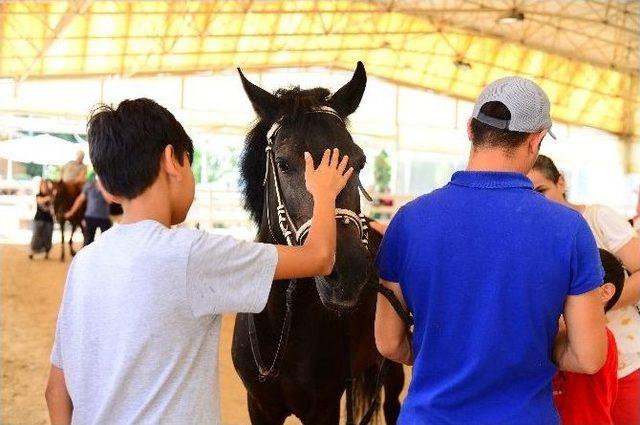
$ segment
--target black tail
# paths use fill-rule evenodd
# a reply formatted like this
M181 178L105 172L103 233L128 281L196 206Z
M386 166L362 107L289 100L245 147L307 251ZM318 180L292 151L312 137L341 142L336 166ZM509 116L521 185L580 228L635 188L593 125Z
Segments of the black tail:
M379 368L377 363L367 369L361 374L354 378L353 387L353 395L354 415L356 419L356 425L360 422L371 406L376 403L372 413L371 419L368 423L373 424L377 423L379 414L381 399L381 394L376 394L376 387Z

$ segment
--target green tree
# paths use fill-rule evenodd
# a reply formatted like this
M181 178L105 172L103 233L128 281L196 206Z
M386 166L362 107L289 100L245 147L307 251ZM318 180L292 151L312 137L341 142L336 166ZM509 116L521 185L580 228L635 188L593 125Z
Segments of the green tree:
M376 187L379 192L384 192L389 189L389 185L391 178L391 166L389 162L389 156L385 150L383 150L375 157L374 168L374 179Z

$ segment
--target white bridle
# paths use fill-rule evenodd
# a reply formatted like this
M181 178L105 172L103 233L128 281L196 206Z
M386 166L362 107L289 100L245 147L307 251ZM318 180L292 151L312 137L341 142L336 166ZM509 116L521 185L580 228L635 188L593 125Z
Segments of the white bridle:
M270 169L272 174L277 203L277 212L279 228L288 245L302 245L308 234L312 224L312 219L308 220L298 228L295 225L289 214L280 185L277 173L276 163L273 148L277 134L281 126L281 120L277 120L271 127L267 133L267 145L265 149L266 155L266 166L263 184L265 188L265 201L266 212L269 230L274 238L271 223L268 194L268 180ZM362 213L358 214L351 210L342 208L335 208L335 219L342 220L344 224L354 224L358 230L361 241L366 247L368 244L368 225L365 217ZM326 106L321 106L311 109L308 113L323 113L332 115L336 117L343 123L342 119L334 109ZM359 183L359 187L362 191L366 198L368 196Z

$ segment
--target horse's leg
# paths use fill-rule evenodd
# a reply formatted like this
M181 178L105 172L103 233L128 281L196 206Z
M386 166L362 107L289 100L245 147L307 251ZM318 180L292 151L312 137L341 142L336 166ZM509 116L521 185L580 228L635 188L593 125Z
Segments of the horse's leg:
M385 419L387 425L392 425L396 424L399 414L401 406L399 398L404 385L404 371L402 365L395 363L393 363L390 367L387 377L384 383L384 389L385 395L383 407Z
M249 394L247 394L248 408L250 418L252 425L282 425L288 415L283 409L277 409L274 405L269 405L269 411L262 409L258 401Z
M315 405L310 414L300 418L300 419L304 425L339 425L340 419L340 396L324 402L316 402Z
M60 220L59 223L61 235L61 254L60 261L64 261L65 259L65 239L64 235L65 225L65 220Z
M71 232L70 236L69 245L70 252L72 257L75 256L76 252L74 249L73 244L73 236L77 227L77 224L72 222L71 223Z

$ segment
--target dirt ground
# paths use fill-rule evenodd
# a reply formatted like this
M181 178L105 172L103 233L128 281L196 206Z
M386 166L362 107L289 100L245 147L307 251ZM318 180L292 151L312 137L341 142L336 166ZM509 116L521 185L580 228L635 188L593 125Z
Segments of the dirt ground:
M27 246L9 245L0 245L1 313L1 340L0 423L7 425L32 425L49 423L44 396L44 389L50 364L49 358L57 314L69 260L62 264L57 258L57 247L51 252L54 259L46 260L39 258L31 261L27 258ZM222 421L227 425L249 424L244 389L232 366L230 351L234 316L227 316L223 319L220 355L220 374ZM289 418L287 424L300 423L294 418Z

